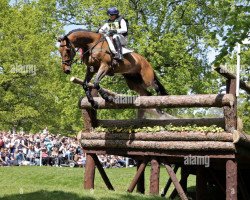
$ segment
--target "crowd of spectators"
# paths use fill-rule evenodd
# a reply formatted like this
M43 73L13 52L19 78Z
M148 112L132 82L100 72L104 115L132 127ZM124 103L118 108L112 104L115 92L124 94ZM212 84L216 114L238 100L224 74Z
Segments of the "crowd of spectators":
M10 166L31 165L35 165L60 166L64 166L75 167L75 166L84 167L86 162L86 158L80 144L76 138L70 137L66 137L59 134L55 135L49 133L47 129L44 129L41 133L31 134L26 133L22 132L17 133L5 132L0 132L0 166ZM98 155L99 159L102 164L104 168L115 167L124 167L126 164L125 158L123 157L111 155Z

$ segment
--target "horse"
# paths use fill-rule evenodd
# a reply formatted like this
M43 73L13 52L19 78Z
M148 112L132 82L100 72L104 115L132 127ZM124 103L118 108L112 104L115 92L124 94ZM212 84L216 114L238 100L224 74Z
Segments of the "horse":
M149 62L142 56L134 52L124 55L124 59L122 61L118 61L114 67L113 64L113 56L108 44L103 34L81 29L76 29L71 31L63 37L58 38L58 42L60 42L59 50L62 58L62 68L65 74L70 74L71 70L71 66L74 62L74 58L76 54L76 48L83 50L84 54L83 61L87 67L85 77L82 85L85 92L88 100L93 108L98 108L98 105L91 94L91 89L88 84L96 73L93 85L103 99L108 102L112 102L113 101L112 97L107 94L100 86L100 82L104 76L109 75L118 74L122 74L125 79L127 84L130 89L135 91L141 96L149 96L152 94L147 90L149 87L153 87L157 93L157 95L168 95L166 90L157 77L155 72Z

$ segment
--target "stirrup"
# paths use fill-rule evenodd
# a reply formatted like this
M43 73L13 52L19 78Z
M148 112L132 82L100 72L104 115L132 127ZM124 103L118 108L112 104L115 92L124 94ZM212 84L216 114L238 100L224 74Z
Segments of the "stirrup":
M114 59L119 60L123 60L123 56L122 55L117 53L116 55L115 53Z

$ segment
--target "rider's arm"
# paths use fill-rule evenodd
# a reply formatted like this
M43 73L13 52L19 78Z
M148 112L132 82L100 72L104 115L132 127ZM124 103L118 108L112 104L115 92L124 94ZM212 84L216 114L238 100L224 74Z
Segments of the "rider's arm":
M127 25L125 20L123 19L121 19L120 24L121 28L117 29L117 33L120 34L126 33L127 31Z
M106 23L99 29L99 33L104 33L108 31L109 29L108 23Z

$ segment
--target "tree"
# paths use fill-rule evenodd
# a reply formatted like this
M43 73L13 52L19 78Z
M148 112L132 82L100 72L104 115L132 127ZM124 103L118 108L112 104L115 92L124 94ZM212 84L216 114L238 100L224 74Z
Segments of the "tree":
M249 30L249 1L236 0L224 0L220 1L208 0L184 0L182 1L144 0L111 1L99 1L92 4L92 0L83 2L75 0L76 1L59 1L58 17L64 24L80 24L92 30L97 30L100 24L106 17L106 11L109 6L117 5L119 10L129 20L130 42L129 46L145 56L153 65L165 86L172 94L201 93L217 93L222 85L226 85L224 81L217 73L211 73L212 69L208 62L207 54L210 48L214 48L220 51L214 62L215 64L223 62L227 59L227 55L231 53L236 43L247 37Z
M63 132L71 134L81 129L81 114L76 104L79 97L83 95L83 90L69 83L69 79L60 68L60 57L55 45L57 36L63 33L63 25L81 25L85 28L96 32L100 26L107 18L106 12L109 7L116 5L120 11L129 21L129 47L143 55L150 61L164 85L170 94L205 93L217 93L224 82L218 74L213 73L207 57L208 52L210 48L218 49L220 53L215 60L215 64L229 61L229 55L236 43L247 37L249 29L249 2L241 0L224 0L220 1L208 0L184 0L180 1L168 0L126 0L122 1L118 0L83 1L77 0L55 0L51 1L45 0L23 2L10 6L8 0L0 0L1 11L0 16L0 46L5 48L0 49L0 103L0 128L22 127L26 130L36 131L47 126L54 132ZM118 93L135 94L126 87L121 75L113 78L107 77L102 81L102 85ZM110 117L125 118L131 118L135 113L128 111L122 113L101 111L100 115L104 118ZM83 78L85 71L85 66L75 65L72 74ZM242 114L249 108L243 103ZM176 115L181 114L183 110L172 111ZM249 54L246 53L244 59L248 62Z
M50 64L55 64L52 59L51 54L56 51L55 44L56 35L60 32L59 25L54 19L51 14L55 9L55 2L47 1L41 1L37 3L33 2L28 4L22 3L14 6L10 6L7 1L1 0L1 7L3 11L0 16L1 20L0 30L1 34L0 46L2 47L0 51L1 63L3 67L3 72L1 75L0 87L1 93L1 107L0 114L1 128L9 128L13 127L18 128L22 127L27 130L32 130L36 131L49 122L45 120L46 113L50 113L49 105L54 102L54 97L48 94L49 83L48 81L51 76L48 76ZM52 90L57 88L51 88Z

